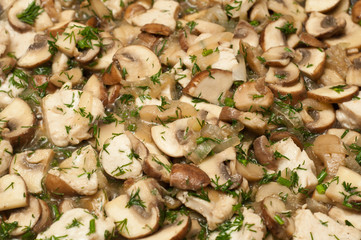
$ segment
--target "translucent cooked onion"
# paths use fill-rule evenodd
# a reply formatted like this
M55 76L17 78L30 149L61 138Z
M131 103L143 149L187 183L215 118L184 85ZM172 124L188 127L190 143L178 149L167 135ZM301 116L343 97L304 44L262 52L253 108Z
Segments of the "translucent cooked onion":
M217 153L221 152L226 149L230 147L232 147L236 146L240 144L240 139L236 136L229 138L224 140L220 143L216 145L213 149L214 152Z
M332 69L334 70L342 76L342 78L345 78L348 70L352 65L350 61L347 57L345 48L339 45L335 45L326 50L327 57L328 56L326 60L326 68Z

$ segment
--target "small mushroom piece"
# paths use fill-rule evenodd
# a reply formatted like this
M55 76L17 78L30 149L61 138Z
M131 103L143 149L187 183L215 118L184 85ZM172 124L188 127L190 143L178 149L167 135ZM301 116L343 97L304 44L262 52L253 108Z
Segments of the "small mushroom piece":
M340 166L335 176L338 177L338 181L331 181L325 193L327 197L331 199L332 201L338 203L341 207L352 206L354 210L359 209L358 206L351 204L354 203L359 203L361 200L359 196L355 195L345 199L345 196L349 195L346 188L347 186L346 184L350 185L350 187L355 188L352 192L361 191L361 175L344 166Z
M100 0L89 0L89 5L90 9L92 9L97 16L101 19L105 19L112 18L112 12L105 6L105 2L104 2Z
M332 126L336 119L335 113L332 105L327 103L320 102L316 100L309 98L306 99L302 101L303 106L303 110L300 113L300 114L305 125L310 131L315 132L322 132L328 128Z
M141 27L141 31L144 32L151 34L165 36L167 37L168 36L172 33L172 31L169 27L162 24L156 23L148 23L150 24L145 24L145 25Z
M261 113L255 112L241 112L241 114L238 120L249 130L258 134L264 134L266 130L267 126L267 122L263 117Z
M258 162L266 167L271 169L275 169L275 160L274 153L270 147L271 145L266 136L264 135L262 135L254 140L253 144L255 156Z
M280 198L283 196L287 196L287 200L289 196L293 195L292 191L287 187L280 184L276 182L271 182L264 185L261 185L258 189L255 196L255 202L262 202L265 198L269 197Z
M272 234L278 238L283 239L289 239L295 231L295 224L293 218L288 217L284 214L290 211L286 208L285 203L281 200L277 198L273 197L266 197L262 202L261 206L262 210L262 216L265 224Z
M286 67L270 67L265 77L265 81L269 84L279 84L285 86L291 86L295 84L299 81L300 75L300 71L298 67L294 64L293 63L289 63Z
M69 57L76 57L80 55L80 53L77 48L76 46L77 42L83 37L79 34L81 32L80 31L86 27L86 25L75 22L70 22L62 34L58 36L56 43L58 49Z
M350 129L335 128L331 128L327 130L327 134L334 135L340 138L343 144L350 145L356 142L357 142L358 139L361 139L361 134L355 131L349 130Z
M261 77L266 75L267 71L267 70L263 63L263 59L259 57L261 56L263 52L260 46L256 47L252 47L248 44L241 41L239 43L239 47L241 52L245 58L246 62L247 62L249 67L257 74Z
M331 0L320 2L316 0L306 0L305 7L305 9L307 13L316 12L321 12L321 13L330 11L331 10L336 7L340 0Z
M4 56L6 57L0 58L0 76L6 78L6 77L11 71L15 66L17 62L16 59L13 58L8 56Z
M8 223L16 222L18 223L17 228L16 228L12 231L11 232L11 236L18 236L23 234L27 231L30 230L36 225L40 218L42 213L42 209L40 205L40 203L38 199L32 196L29 196L29 204L27 207L18 209L12 212L11 213L9 217L6 221Z
M0 126L2 130L1 134L3 138L9 141L13 145L22 145L29 141L32 137L34 133L35 116L30 107L26 102L19 98L15 98L12 103L11 103L0 112L0 119L2 120Z
M262 54L262 56L265 60L266 65L274 67L283 67L287 66L290 62L290 59L294 57L294 51L289 48L282 46L280 47L272 47Z
M251 21L257 20L255 21L263 22L267 20L269 15L270 15L268 10L267 1L265 0L261 0L256 2L250 11L250 12L249 16Z
M32 68L40 65L50 60L51 56L52 56L48 49L49 49L48 38L46 35L36 35L34 39L34 43L30 45L26 53L17 62L18 66L25 68Z
M286 138L291 138L296 145L302 150L303 150L303 145L302 143L297 136L286 131L274 131L276 132L272 132L269 138L272 142L276 142Z
M302 32L299 36L301 43L304 43L306 46L318 48L327 48L327 45L310 34L305 32Z
M264 167L260 165L250 162L248 162L245 166L244 164L237 161L236 164L236 169L239 174L248 181L251 182L257 181L261 180L264 176Z
M323 73L326 61L326 53L322 50L315 48L300 48L296 50L296 55L295 59L294 59L298 66L301 72L302 72L306 75L313 80L318 80L316 79L320 78Z
M102 101L105 106L107 103L108 98L106 90L103 84L94 73L88 80L86 84L84 85L83 90L84 91L90 92L93 96L97 98L101 101Z
M80 208L74 208L62 214L59 220L54 222L47 230L37 235L37 239L50 239L55 237L59 237L66 236L67 239L97 239L101 240L105 239L104 235L105 231L111 233L115 227L114 220L110 218L106 218L100 217L95 216L86 209ZM71 226L78 224L75 228ZM94 232L92 231L94 228Z
M49 167L50 162L53 158L54 154L53 150L49 149L39 149L33 152L31 151L27 151L16 154L13 159L10 166L10 171L9 169L10 174L19 174L24 180L27 186L28 191L35 194L39 193L43 191L42 186L42 180Z
M234 30L234 38L236 39L240 39L242 43L246 43L250 45L248 46L255 47L259 46L259 37L257 33L254 29L248 22L244 20L240 20Z
M28 206L28 195L26 185L24 181L20 176L13 174L7 174L0 178L0 211L24 207Z
M0 160L1 158L0 165L0 177L4 175L8 172L10 164L11 164L13 149L9 141L3 139L1 140L0 141Z
M348 70L346 78L346 82L348 85L352 85L361 86L361 58L357 58L353 60L353 64Z
M52 221L52 214L50 209L46 202L40 199L38 199L41 209L41 215L39 219L35 225L34 224L33 230L35 233L39 233L46 229L51 225Z
M160 71L161 67L158 57L153 53L150 49L140 45L132 45L121 48L117 51L113 57L113 62L114 60L113 66L116 66L118 71L122 73L122 72L126 72L125 76L125 80L130 81L135 81L142 80L147 77L154 75Z
M123 124L121 118L116 115L113 115L113 116L115 120L114 122L108 124L103 122L103 123L99 125L99 131L97 135L95 136L96 138L97 146L96 146L98 151L102 150L103 148L103 146L107 140L108 139L113 137L119 135L123 134L125 132L124 123Z
M242 176L240 176L236 170L236 153L234 147L230 147L220 152L215 154L204 159L204 161L198 165L200 169L206 173L211 180L213 188L225 184L229 184L228 188L231 189L237 188L242 182Z
M286 42L285 37L281 30L278 28L282 28L286 23L287 25L287 20L283 18L281 18L277 20L277 21L269 23L266 27L262 32L260 36L260 44L263 50L263 51L267 51L269 49L273 47L286 46Z
M82 52L77 56L76 55L76 60L81 63L87 63L94 59L98 54L100 51L100 47L97 40L91 40L91 42L92 48L87 49Z
M303 78L302 76L299 81L295 84L290 86L283 86L279 84L269 84L268 86L272 91L275 95L282 94L280 95L284 95L291 94L293 98L292 99L292 103L294 104L298 102L299 100L303 98L303 97L306 93L306 89Z
M170 186L175 187L182 190L189 190L196 191L206 187L206 186L210 184L210 179L208 176L202 169L190 164L174 164L171 171L170 178Z
M169 183L171 174L172 165L168 159L165 156L157 154L150 154L145 158L143 166L143 170L146 175L167 183Z
M7 12L7 16L9 23L12 27L18 31L23 32L31 30L32 26L22 21L16 16L21 13L26 9L28 5L27 4L31 2L29 1L15 1L13 5L11 7ZM36 4L35 1L34 4Z
M335 176L340 166L345 166L346 151L345 150L341 140L338 136L327 134L321 135L316 138L313 144L312 149L314 154L322 161L326 168L328 175L332 177Z
M71 157L65 160L57 167L50 169L45 179L45 183L47 190L55 194L76 195L74 194L87 195L92 195L96 193L98 189L98 183L99 181L97 171L97 155L94 149L89 145L79 149L73 153Z
M143 179L133 184L126 190L126 194L121 195L107 203L104 208L107 216L111 217L117 222L124 223L116 225L118 232L123 236L130 239L145 237L155 232L159 227L160 213L159 206L161 206L161 202L159 190L160 187L154 179ZM138 204L133 202L139 202Z
M55 73L50 77L49 82L56 86L57 87L62 87L65 83L70 82L75 86L81 83L83 78L83 74L82 70L78 67L76 67L71 69L62 71L58 73Z
M358 1L353 5L352 10L352 21L358 25L361 20L361 1Z
M291 15L295 21L303 23L307 18L307 15L304 8L299 3L292 0L271 0L267 2L269 10L271 10L274 12L279 13L283 15Z
M183 239L185 238L188 231L191 226L191 217L182 215L177 217L175 221L170 224L168 224L161 228L159 231L148 237L137 239L140 240L152 240L167 239L172 240Z
M159 149L167 155L173 157L180 157L184 156L183 150L186 146L182 144L183 137L186 130L188 126L188 118L183 118L167 124L163 125L153 126L151 130L152 139ZM181 141L178 137L176 137L180 134L182 137Z
M262 109L270 107L273 103L274 96L270 89L262 84L260 80L257 82L247 82L238 87L234 95L235 106L238 110L243 111L262 111Z
M194 97L198 97L206 100L214 104L218 104L219 100L222 101L225 97L225 92L229 90L233 83L233 79L232 72L218 69L210 69L201 72L195 75L192 79L190 83L183 89L183 93L187 94ZM217 88L213 87L217 85Z
M207 219L208 226L210 230L215 230L219 224L231 218L233 214L232 206L237 204L237 199L225 193L214 190L209 188L205 188L202 193L209 197L207 200L196 197L190 192L185 191L181 191L177 193L177 197L185 206L198 212L202 215Z
M345 30L346 22L344 18L338 17L337 18L331 15L325 15L321 13L317 12L311 12L310 16L305 25L305 28L307 32L308 33L315 37L320 38L329 38L335 35L337 35L341 33Z
M318 81L318 82L324 86L330 86L343 85L345 84L345 80L344 79L336 70L328 68L325 68L324 72ZM352 85L354 84L349 84ZM350 69L351 71L351 68Z
M142 175L142 163L146 156L140 156L139 151L141 150L136 148L135 144L132 144L132 141L135 137L129 132L125 132L124 134L116 135L107 140L103 145L103 149L100 153L100 160L102 164L104 171L110 176L117 179L121 179L134 178ZM140 145L141 144L143 148L145 146L138 140Z
M321 102L328 103L340 103L348 101L352 99L358 92L358 87L356 86L344 85L335 85L333 86L327 86L312 90L307 92L308 97L315 99Z

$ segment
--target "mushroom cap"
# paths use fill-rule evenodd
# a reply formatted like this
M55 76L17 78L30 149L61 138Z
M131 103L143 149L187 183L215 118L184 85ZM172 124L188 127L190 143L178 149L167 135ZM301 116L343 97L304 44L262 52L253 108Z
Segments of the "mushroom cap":
M308 97L315 99L321 102L328 103L340 103L345 102L351 100L354 96L358 94L358 87L356 86L344 85L335 85L331 86L327 86L312 90L307 92Z
M297 63L300 70L302 72L306 75L313 80L318 80L316 79L320 78L323 73L326 62L326 55L325 51L315 48L300 48L296 50L296 58L294 59L296 63Z
M262 54L262 56L266 61L266 65L274 67L284 67L288 65L290 61L290 59L294 57L294 51L289 48L282 46L280 47L273 47L269 49Z
M321 13L317 12L311 12L310 16L305 25L305 28L308 33L315 37L324 38L328 38L341 33L345 30L346 22L344 18L340 17L335 17L331 15L325 15Z
M13 149L9 141L7 140L2 139L1 141L0 139L0 160L1 158L0 167L0 177L4 175L8 172L9 167L11 163L12 157Z
M234 38L239 39L244 43L246 43L253 47L257 47L259 44L259 37L257 33L254 29L248 22L244 20L240 20L234 30Z
M322 2L315 0L307 0L305 4L305 9L307 13L314 12L321 12L321 13L330 11L331 10L336 7L340 0L336 0L320 1Z
M24 0L26 1L15 1L14 4L13 3L11 7L7 12L7 16L9 23L12 27L18 31L23 32L31 30L32 26L28 24L21 21L17 16L19 14L25 10L30 2L31 1Z
M148 176L152 177L156 179L164 182L169 183L170 179L171 171L171 163L167 158L166 156L157 154L149 154L145 159L144 161L143 168L144 173Z
M118 67L118 69L126 69L127 74L125 74L125 79L128 81L136 81L141 80L147 77L154 75L160 71L161 67L158 57L148 48L140 45L131 45L119 49L113 57L113 61L114 61L113 65Z
M286 46L286 39L284 34L277 28L282 28L287 22L288 21L284 18L280 18L276 21L272 22L270 22L262 32L260 36L260 44L263 50L263 51L267 51L269 49L273 47Z
M294 85L299 81L300 75L300 71L298 67L294 64L290 62L287 66L283 67L270 67L265 77L265 82L269 83L270 84L278 84L284 86L290 86Z
M0 179L0 211L24 207L28 206L28 195L26 185L24 181L20 176L13 174L9 174L2 176Z
M209 184L210 184L210 180L207 174L199 168L193 165L189 164L174 164L171 171L170 178L170 186L176 187L179 189L196 191L201 189L205 187Z

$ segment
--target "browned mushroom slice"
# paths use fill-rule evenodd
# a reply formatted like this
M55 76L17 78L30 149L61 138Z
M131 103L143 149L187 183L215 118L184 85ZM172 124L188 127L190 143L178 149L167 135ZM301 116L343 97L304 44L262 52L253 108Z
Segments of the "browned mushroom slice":
M327 86L313 90L307 92L308 97L315 99L321 102L330 103L340 103L351 100L353 96L355 96L358 92L358 87L356 86L344 85L336 85L332 86Z
M295 103L303 97L304 94L305 96L306 90L303 78L301 76L300 81L298 81L295 85L289 86L284 86L277 84L269 84L268 86L273 92L276 95L280 94L283 95L291 94L292 96L292 102Z
M272 132L269 139L273 142L276 142L286 138L291 138L296 145L302 150L303 150L303 145L302 143L297 136L286 131L274 131L276 132Z
M282 239L289 239L292 235L295 230L295 226L293 218L287 216L287 213L290 213L288 209L286 208L285 203L281 200L277 198L273 197L266 197L262 202L261 206L262 210L262 216L265 223L267 227L275 237Z
M327 103L317 102L319 101L309 98L306 99L302 101L303 106L303 110L300 113L303 121L308 129L313 132L322 132L328 128L332 126L336 119L335 113L332 105Z
M280 198L283 196L287 196L287 201L289 196L293 195L293 194L289 188L280 184L276 182L270 182L270 183L263 185L260 186L255 196L255 201L258 202L262 202L265 198L270 197Z
M196 19L194 22L196 23L193 31L196 33L208 33L215 34L220 33L225 31L225 28L222 26L218 24L212 22L199 19Z
M239 43L239 48L245 59L251 69L261 77L266 75L267 71L267 70L263 63L264 61L261 57L262 53L263 53L261 48L260 46L256 47L252 47L248 44L241 41Z
M20 67L27 68L32 68L40 65L50 60L51 56L52 56L48 49L49 48L48 41L48 37L45 35L36 35L34 39L34 43L30 45L26 53L18 60L18 64Z
M92 47L81 52L80 53L77 57L76 55L76 60L81 63L87 63L94 59L98 54L100 51L100 46L97 40L91 40L91 43Z
M269 14L270 15L268 10L267 1L265 0L260 0L255 3L253 7L250 11L250 20L252 21L256 20L257 21L263 22L268 19Z
M307 13L314 12L326 12L331 10L336 7L340 0L333 0L323 1L321 2L317 0L307 0L305 4L305 9Z
M41 215L39 219L35 225L34 224L33 231L36 233L38 233L44 230L50 226L52 222L52 214L50 209L46 202L40 199L38 199L41 209Z
M192 79L190 83L183 89L183 93L187 94L191 96L201 98L206 100L211 103L216 104L221 101L225 98L225 92L229 90L233 83L233 79L232 72L219 69L210 69L201 72L195 75Z
M295 84L299 81L300 73L300 71L296 65L292 63L291 63L284 67L270 67L266 75L265 80L268 84L279 84L283 86L291 86Z
M346 151L343 145L341 140L338 136L327 134L319 136L315 139L313 144L312 149L315 155L322 161L326 168L327 173L332 177L335 176L340 166L345 166Z
M25 2L23 1L16 1L8 11L7 13L7 17L10 25L15 29L19 31L24 32L29 30L33 27L32 26L28 24L21 21L17 16L19 14L23 12L27 7L27 5L23 3Z
M147 10L147 8L140 3L136 2L127 6L124 13L124 18L127 22L131 22L131 19L136 16L145 13Z
M240 20L234 30L234 38L239 39L244 43L246 43L253 47L257 47L259 44L259 37L257 33L254 29L248 22L244 20Z
M166 36L169 36L172 32L172 30L168 27L162 24L156 23L149 23L151 24L147 24L142 27L141 26L141 31L151 34Z
M81 83L83 78L83 71L78 67L76 67L71 69L59 72L60 73L55 73L50 77L49 82L58 87L60 87L64 84L68 82L70 82L75 86Z
M318 79L323 73L325 64L326 62L326 53L323 51L319 49L315 48L300 48L296 50L296 55L295 62L297 63L300 70L301 71L309 77L314 80Z
M251 182L261 180L264 176L264 169L266 169L262 166L251 162L248 162L245 166L244 164L237 161L236 164L236 168L238 173L240 174L246 179Z
M193 165L187 164L175 164L172 168L170 178L170 185L179 189L196 191L201 189L205 187L210 184L210 179L206 173L199 168Z
M275 169L275 160L274 153L270 147L271 145L265 135L262 135L254 140L253 144L255 156L258 162L266 167L271 169Z
M50 162L53 158L54 154L53 150L49 149L39 149L34 152L28 151L16 154L14 157L12 162L10 166L10 173L19 174L24 180L30 193L39 193L43 191L42 186L42 180L49 167Z
M25 183L23 179L19 176L15 174L7 174L0 178L0 211L1 211L18 208L28 206L28 195Z
M185 238L188 231L191 225L191 220L189 216L181 215L176 218L171 224L166 225L159 230L159 231L152 235L148 237L139 239L137 240L151 240L168 239L172 240L183 239Z
M277 13L281 13L283 15L291 15L294 19L294 20L299 22L303 22L307 19L307 15L304 8L297 2L296 2L292 0L272 0L268 1L268 8L273 11Z
M40 203L38 199L32 196L29 196L29 204L28 206L24 208L18 209L12 212L6 222L11 223L16 222L18 223L17 228L16 228L12 231L11 232L11 236L18 236L23 234L27 231L32 229L37 223L41 216L42 212L42 207L41 209Z
M258 134L264 134L265 130L266 132L267 125L267 121L263 118L262 114L255 112L241 112L241 114L239 118L239 121L248 129Z
M267 51L269 49L273 47L284 46L286 46L286 40L284 35L280 29L281 28L286 24L287 24L287 20L283 18L281 18L277 20L277 21L269 23L266 28L262 31L260 38L260 44L263 50L263 51Z
M346 48L348 49L355 48L359 48L361 45L361 38L359 37L361 33L361 30L360 25L353 22L350 15L349 15L345 12L343 12L339 14L338 13L337 17L342 18L346 20L346 26L344 34L340 36L335 36L331 38L324 40L327 45L332 46L337 45L342 43L346 44Z
M30 107L26 102L19 98L15 98L12 103L7 106L0 114L1 123L2 131L1 136L10 141L12 145L21 145L25 143L31 139L34 133L34 129L33 127L35 123L35 117Z
M354 23L359 24L359 23L361 20L361 1L358 1L353 5L352 10L352 19Z
M326 86L330 86L341 85L345 84L345 80L342 77L338 72L334 70L329 68L325 68L324 72L320 78L318 82L323 85ZM351 83L350 85L352 85Z
M103 1L99 0L89 0L89 6L100 19L108 19L112 17L112 13L105 5Z
M158 57L153 53L150 49L140 45L132 45L121 48L114 54L113 60L114 62L112 67L117 67L117 70L124 76L126 81L136 81L141 80L147 77L154 75L160 71L161 67Z
M151 177L158 179L164 182L169 183L171 174L171 171L172 165L168 159L164 156L163 155L149 154L145 159L144 161L143 168L144 173Z
M361 58L357 58L353 60L353 64L348 70L346 78L346 83L350 85L352 85L361 86Z
M290 61L290 59L294 57L294 51L289 48L282 46L280 47L274 47L267 50L267 51L262 54L262 56L265 60L266 65L268 65L274 67L284 67L288 65Z
M313 36L305 32L302 32L299 36L301 42L305 44L307 45L305 46L320 48L327 48L327 45Z
M97 76L93 74L89 79L85 85L84 84L83 91L85 91L90 92L92 95L102 101L105 106L107 103L108 98L106 90L103 84L98 78Z
M273 103L273 99L274 95L268 87L264 86L260 87L259 83L253 82L248 82L241 85L236 91L234 95L234 100L236 108L242 111L262 111L262 109L270 107Z
M336 18L334 16L330 15L325 15L321 13L317 12L312 12L310 16L305 25L305 28L308 33L315 37L324 38L328 38L341 33L344 31L346 24L346 20L340 17Z

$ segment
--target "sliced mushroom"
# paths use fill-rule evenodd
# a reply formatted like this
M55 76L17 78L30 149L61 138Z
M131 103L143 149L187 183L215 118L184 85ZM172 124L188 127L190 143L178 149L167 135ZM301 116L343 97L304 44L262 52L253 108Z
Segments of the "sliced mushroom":
M313 90L307 92L308 97L315 99L321 102L328 103L340 103L345 102L351 100L353 96L355 96L358 92L358 87L356 86L344 85L336 85L332 86L327 86L323 87Z
M0 178L0 211L24 207L28 206L28 195L26 185L24 181L20 176L13 174L7 174Z
M357 58L353 60L353 64L348 70L346 78L346 83L350 85L352 85L361 86L361 79L360 81L361 75L361 58Z
M178 216L176 220L170 224L167 225L161 228L159 231L152 235L148 237L139 239L140 240L152 240L167 239L171 240L184 239L191 225L191 220L189 216L185 216L181 215L183 216Z
M80 208L74 208L62 214L59 220L54 222L47 230L39 234L38 234L37 238L42 239L50 239L56 237L60 237L65 236L70 239L104 239L104 233L107 232L111 233L115 227L114 220L110 218L97 217L90 212L86 209ZM94 232L89 230L94 228Z
M286 131L274 131L276 132L272 132L269 138L272 142L276 142L286 138L291 138L296 145L302 150L303 150L303 145L302 143L297 136Z
M98 188L97 159L97 155L94 149L89 145L79 149L73 153L71 157L65 160L57 167L53 168L49 170L45 180L45 184L47 189L51 192L55 194L59 194L72 195L76 194L85 195L92 195L96 193Z
M319 81L319 83L325 86L332 86L339 85L343 85L345 84L345 80L343 78L338 72L334 70L329 68L325 68L324 72L320 78ZM352 85L351 83L350 85Z
M247 62L249 67L257 74L261 77L266 75L267 71L267 70L263 63L263 59L261 58L260 58L263 52L260 46L256 47L252 47L248 44L241 41L240 40L240 45L239 47L241 52L245 58L246 62Z
M335 18L334 16L330 15L325 15L321 13L317 12L311 12L310 16L305 25L306 31L310 34L315 37L322 38L329 38L335 35L337 35L341 33L345 30L346 23L345 19L341 18L342 17Z
M156 23L148 23L150 24L145 24L145 25L141 27L141 31L151 34L159 35L164 36L169 36L172 32L172 30L168 27L162 24Z
M161 67L160 63L157 56L149 49L143 46L139 45L130 45L132 46L127 46L120 49L116 52L113 58L113 66L116 66L116 70L122 73L124 72L124 76L127 81L135 81L144 79L146 77L150 77L160 71Z
M355 205L351 205L354 203L359 203L361 200L359 196L355 195L345 199L345 196L348 196L349 194L346 189L346 184L350 184L351 187L355 187L355 191L360 191L361 189L360 182L361 184L361 175L343 166L339 166L336 176L338 181L331 181L325 193L328 198L344 207L351 206L355 209L360 209Z
M242 111L262 111L262 109L270 107L273 103L273 98L274 98L273 94L269 88L265 86L260 82L248 82L241 85L236 91L234 95L234 100L236 108Z
M38 199L41 209L41 215L39 219L35 225L34 224L33 230L35 233L39 233L44 230L48 228L51 225L52 221L52 214L50 209L46 202L40 199Z
M7 140L13 145L22 145L28 142L32 137L34 133L35 116L30 107L26 102L19 98L15 98L12 103L9 104L0 114L2 132L1 133L2 137Z
M19 14L23 12L27 7L30 2L28 1L15 1L15 2L9 10L8 9L7 16L8 20L10 25L15 29L21 32L24 32L29 30L33 27L32 26L28 24L21 21L17 16Z
M305 5L305 9L307 13L314 12L321 12L321 13L330 11L331 10L336 7L336 5L341 1L339 0L332 0L320 2L316 0L307 0Z
M100 0L89 0L89 6L100 19L104 19L111 18L112 16L112 12L105 6L105 2L104 2Z
M279 28L282 28L286 23L287 25L287 20L283 18L281 18L277 20L277 21L269 23L265 29L262 32L260 36L260 44L263 50L263 51L267 51L269 49L273 47L286 46L286 40L284 35Z
M165 156L157 154L149 154L145 159L144 161L143 170L145 174L156 179L158 179L164 182L169 183L171 175L171 171L172 165L168 159Z
M245 166L244 164L237 161L236 164L236 168L238 173L248 181L252 182L254 181L258 181L262 179L264 175L264 167L260 165L250 162L248 162Z
M270 67L266 75L265 80L267 83L272 84L279 84L285 86L291 86L295 84L299 81L300 75L300 71L296 65L292 63L291 63L284 67Z
M208 176L202 169L190 164L175 164L172 168L170 178L170 186L177 187L178 189L185 190L189 190L196 191L201 189L205 187L209 184L210 184L210 180Z
M299 35L300 41L305 44L306 44L306 46L314 47L319 48L327 48L327 45L310 34L305 32L303 32Z
M265 0L261 0L256 2L250 11L250 15L249 16L252 21L256 20L257 21L263 22L268 19L267 15L268 17L270 15L268 10L267 1Z
M76 60L81 63L87 63L94 59L98 54L100 51L100 47L97 40L91 40L91 42L92 48L87 49L82 52L77 56L76 55Z
M229 184L228 188L231 189L237 188L242 182L242 176L237 173L236 168L236 153L234 147L229 147L223 151L215 154L204 159L204 161L198 165L200 169L204 171L212 181L212 186L214 187L218 186L215 183L219 185Z
M78 67L68 70L62 71L58 73L55 73L50 77L49 82L58 87L60 87L64 84L68 82L71 82L74 86L79 84L81 83L83 78L83 74L82 70Z
M225 193L216 191L212 189L207 188L203 190L208 197L209 201L194 196L190 192L182 191L177 194L177 198L187 207L196 211L203 215L207 220L208 226L211 231L217 228L217 225L223 222L228 219L230 219L233 214L232 206L237 204L237 200L231 196Z
M194 76L189 84L183 89L183 93L187 94L194 97L198 97L206 100L213 104L217 104L219 100L222 101L225 97L225 92L229 90L233 83L232 72L218 69L210 69L201 72ZM217 88L213 87L217 85Z
M315 48L300 48L296 50L296 56L295 61L298 65L299 69L306 75L312 79L315 80L319 78L323 73L326 61L326 53L322 50Z
M361 139L361 134L355 131L354 131L347 129L335 128L331 128L327 130L327 134L335 135L336 136L340 138L343 144L350 145L356 142L357 142L358 139Z
M289 188L280 184L276 182L271 182L264 185L261 185L257 191L256 195L255 196L255 202L262 202L265 198L269 197L280 198L286 196L287 196L287 198L293 194Z
M264 134L254 140L253 144L255 156L258 162L268 168L273 169L275 168L275 160L274 153L270 147L271 144L270 143Z
M361 20L361 2L359 1L358 1L353 5L352 10L352 21L358 25Z
M253 112L241 112L240 116L238 120L248 129L258 134L264 134L264 133L266 130L267 126L267 122L263 117L261 113Z
M146 156L140 156L139 151L136 147L132 142L131 137L136 138L129 132L115 136L114 136L109 139L103 144L103 148L100 154L100 160L102 164L104 170L108 175L113 177L117 179L126 179L132 177L134 178L142 175L142 163ZM143 148L145 146L138 140L140 145L141 144Z
M12 212L6 222L10 223L14 222L18 222L17 228L10 232L12 236L18 236L23 234L27 231L32 229L37 223L40 218L42 213L42 209L40 205L40 203L38 199L32 196L29 196L29 204L28 206L24 208L18 209Z
M16 59L13 58L8 56L4 56L6 57L0 58L0 76L3 76L5 78L11 71L15 66L17 62Z
M11 161L12 157L13 149L9 141L3 139L1 140L0 141L0 160L1 158L0 165L0 177L6 174L8 171Z
M244 20L240 20L234 30L234 38L239 39L240 39L242 43L246 43L250 45L252 47L257 47L259 44L259 37L257 33L254 29L248 22Z
M295 225L294 220L290 217L285 216L290 211L286 207L284 202L278 198L270 197L266 197L262 202L261 209L262 207L262 216L266 226L270 230L272 234L278 238L283 239L289 239L295 231Z
M102 150L103 148L103 146L107 139L123 134L125 132L124 128L124 124L122 122L121 118L114 114L114 115L111 116L114 117L115 121L108 124L104 123L103 122L100 126L99 124L99 130L95 137L96 137L96 146L98 151Z
M86 25L75 22L70 22L62 34L58 36L56 43L56 45L60 51L67 55L69 57L76 57L80 55L80 53L77 48L76 46L77 42L78 41L83 37L79 34L82 29L86 27Z
M284 95L291 94L293 98L291 99L293 100L292 103L296 103L301 99L302 99L306 92L306 90L303 78L302 76L299 81L295 84L291 86L284 86L277 84L269 84L268 86L272 91L275 95L282 94L280 95Z
M309 98L306 99L302 101L303 106L303 110L300 113L303 121L308 129L313 132L322 132L328 128L332 126L336 119L335 113L332 105L327 103L320 102L316 100Z
M105 88L103 84L94 73L88 80L86 84L84 85L83 90L83 91L87 91L91 93L92 93L92 95L102 101L105 106L107 103L107 93Z
M20 153L16 154L13 159L10 166L10 174L19 174L24 180L27 186L28 191L35 194L39 193L43 191L42 186L42 180L49 167L50 162L53 158L54 154L53 150L49 149L39 149L33 152L31 151L27 151Z
M338 136L327 134L316 137L312 148L313 152L324 164L326 168L328 175L332 177L335 176L340 166L345 166L346 151L345 150L340 138Z
M307 15L304 8L297 2L295 2L292 0L271 0L269 1L268 2L268 8L273 11L277 13L281 13L283 15L290 15L296 20L294 21L303 22L307 19Z
M138 238L147 236L155 232L159 228L160 212L158 205L160 205L159 192L159 185L152 179L145 179L137 182L132 185L126 190L126 194L121 195L109 202L105 206L105 210L108 216L113 218L117 223L118 221L117 228L118 232L123 236L130 239ZM131 202L137 199L141 204L135 204Z
M262 56L265 60L266 65L274 67L284 67L288 65L290 61L290 59L294 57L294 51L289 48L285 47L272 47L262 54Z

